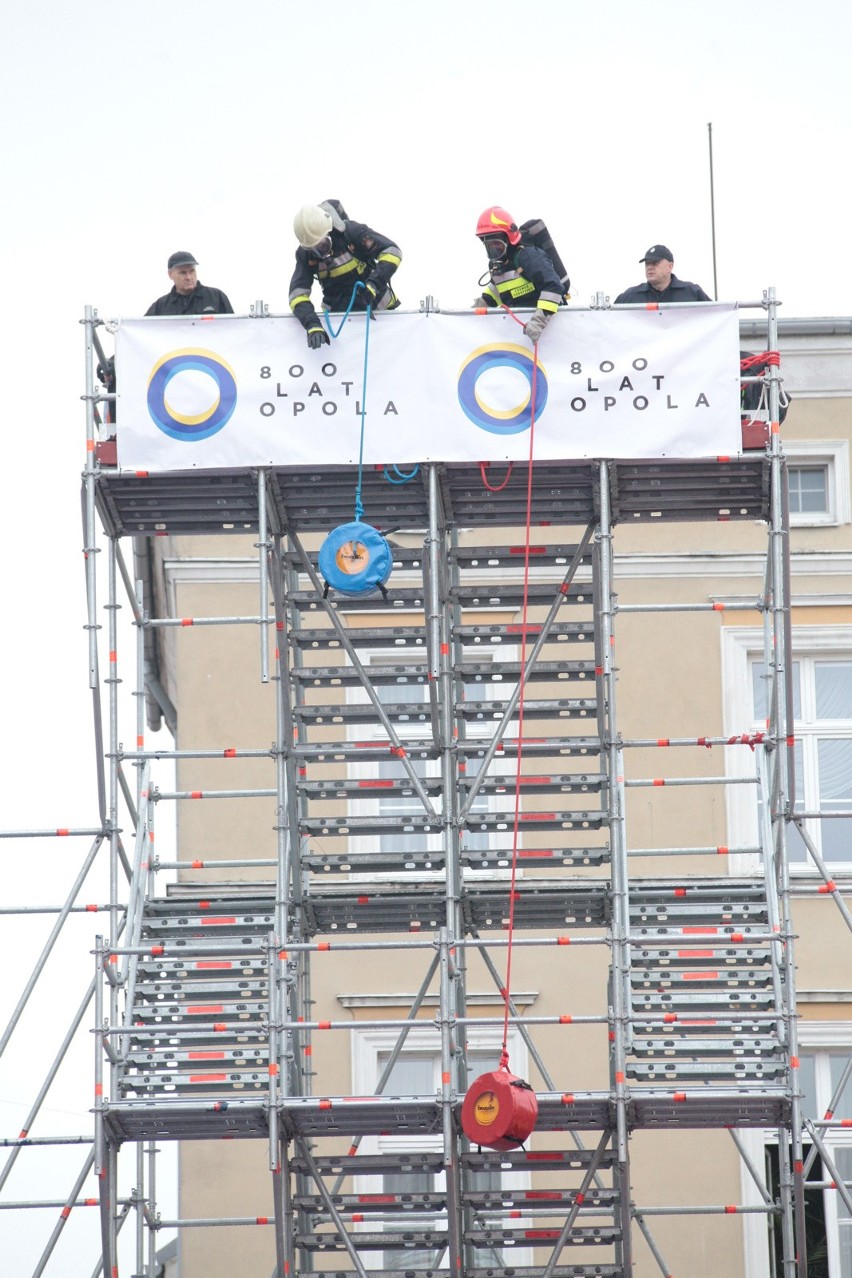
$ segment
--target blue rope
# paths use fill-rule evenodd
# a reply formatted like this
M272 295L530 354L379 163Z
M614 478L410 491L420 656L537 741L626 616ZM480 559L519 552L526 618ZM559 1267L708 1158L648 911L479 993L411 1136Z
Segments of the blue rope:
M328 310L324 310L324 316L327 328L331 338L336 339L342 330L344 325L352 310L356 297L358 288L365 288L363 282L359 280L355 284L346 310L336 331L332 327L330 319L330 314Z
M389 468L386 466L383 473L386 480L393 484L401 485L406 483L413 479L419 473L419 464L416 463L410 472L402 472L396 464L391 464L391 468L396 472L397 478L389 473Z
M358 476L355 497L355 520L360 522L364 513L362 500L363 455L365 428L366 397L368 361L369 335L372 317L372 305L368 303L366 310L365 342L361 410L361 423L358 468ZM350 310L354 301L356 291L359 286L366 288L360 280L355 286L350 304Z
M358 474L355 497L355 521L361 521L364 513L362 498L363 457L365 430L366 397L370 324L372 317L372 305L368 304L365 311L366 321L363 380L360 416L361 422L359 449ZM327 328L331 338L336 340L352 310L359 288L366 290L366 284L359 279L354 285L347 308L336 331L332 328L329 312L325 310L324 315Z

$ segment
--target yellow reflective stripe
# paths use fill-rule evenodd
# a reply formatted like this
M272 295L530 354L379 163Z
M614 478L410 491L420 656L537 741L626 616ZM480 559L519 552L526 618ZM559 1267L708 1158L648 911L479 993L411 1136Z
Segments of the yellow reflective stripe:
M364 269L363 264L354 259L351 259L342 265L331 270L327 273L328 277L338 277L355 271L362 273Z
M299 304L303 302L310 302L310 293L294 294L289 297L289 304L292 309Z
M535 291L535 287L530 281L513 279L499 284L498 288L501 294L506 293L513 298L521 297Z
M539 309L549 312L555 312L558 308L558 304L549 300L549 295L547 296L547 300L545 300L545 295L541 295L537 304Z
M389 251L385 251L378 256L377 262L387 262L397 267L401 264L401 255L397 256Z

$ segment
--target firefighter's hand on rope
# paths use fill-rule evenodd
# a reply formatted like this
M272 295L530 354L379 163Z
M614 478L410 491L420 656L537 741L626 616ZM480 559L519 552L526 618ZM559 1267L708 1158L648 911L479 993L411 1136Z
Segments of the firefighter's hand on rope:
M550 318L550 314L538 308L526 323L523 330L525 335L534 343L538 342Z
M328 335L322 327L316 327L307 331L307 342L310 349L314 350L318 349L325 344L330 344L330 340Z

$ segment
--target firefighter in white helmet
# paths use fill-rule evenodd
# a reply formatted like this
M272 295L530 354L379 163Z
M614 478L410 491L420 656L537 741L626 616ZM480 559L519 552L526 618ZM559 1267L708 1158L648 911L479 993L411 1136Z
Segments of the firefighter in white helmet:
M330 340L311 301L311 289L316 280L321 284L323 308L342 313L352 304L352 311L389 310L399 306L399 300L390 286L390 281L401 261L401 252L394 243L365 224L350 220L338 200L327 200L322 203L302 206L294 220L294 230L300 246L296 252L296 264L290 283L289 302L291 309L306 330L309 348L316 349ZM353 300L353 290L358 282L364 286L357 289Z

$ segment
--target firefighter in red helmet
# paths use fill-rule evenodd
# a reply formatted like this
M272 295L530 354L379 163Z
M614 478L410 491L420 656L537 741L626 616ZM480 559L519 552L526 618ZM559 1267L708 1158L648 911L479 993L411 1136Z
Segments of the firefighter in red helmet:
M510 214L498 205L485 208L477 221L476 234L485 247L488 257L488 282L476 304L494 307L503 304L514 307L536 307L535 311L524 326L524 332L533 342L537 342L550 318L563 301L564 287L552 262L543 250L523 243L521 231Z

